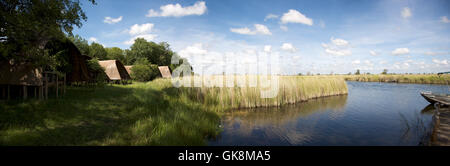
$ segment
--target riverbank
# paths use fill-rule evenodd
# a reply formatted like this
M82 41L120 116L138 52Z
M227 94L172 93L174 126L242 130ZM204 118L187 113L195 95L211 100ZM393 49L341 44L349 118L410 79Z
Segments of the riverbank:
M405 83L426 84L450 84L450 75L447 74L438 76L437 74L425 74L403 75L397 75L391 74L383 75L379 74L376 74L372 75L341 75L345 80L350 81L371 82L386 82L401 83Z
M115 85L95 88L77 87L68 87L66 95L59 99L51 98L44 101L31 99L24 101L20 100L12 101L0 101L0 145L206 145L207 138L214 138L220 131L220 112L232 108L279 105L325 96L343 94L347 93L347 87L343 79L335 78L324 78L280 77L280 86L278 96L272 99L260 99L258 88L176 88L172 86L171 80L159 79L146 83L134 83L130 85Z

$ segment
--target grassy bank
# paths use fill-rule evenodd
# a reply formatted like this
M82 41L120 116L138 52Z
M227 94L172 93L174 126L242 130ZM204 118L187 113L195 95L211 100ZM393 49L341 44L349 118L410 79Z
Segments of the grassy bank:
M16 101L17 102L0 103L0 145L204 145L206 138L216 136L218 131L219 117L217 113L208 110L199 103L169 95L164 88L155 82L148 83L135 83L131 85L116 85L93 89L74 87L67 88L67 95L60 99L50 99L46 101L28 100L24 102Z
M425 75L421 74L411 75L392 75L388 74L390 75L350 75L342 76L346 80L351 81L372 82L387 82L402 83L406 83L427 84L449 84L450 82L450 75L447 75L449 74L439 76L434 74L434 75L429 74Z
M277 97L269 99L260 99L260 87L234 88L176 88L172 86L171 80L158 79L147 83L135 83L131 85L116 85L93 89L82 87L69 87L65 96L59 99L51 98L45 101L31 99L24 101L0 101L0 145L205 145L207 138L214 137L220 132L220 111L233 108L280 105L323 96L334 95L347 93L347 88L343 78L330 78L296 77L280 77L280 87Z

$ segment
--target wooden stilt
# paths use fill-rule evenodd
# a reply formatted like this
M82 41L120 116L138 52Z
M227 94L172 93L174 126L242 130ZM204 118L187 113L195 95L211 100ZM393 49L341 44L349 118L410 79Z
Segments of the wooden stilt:
M10 98L10 85L7 85L7 100L11 99Z
M45 79L45 91L44 95L46 100L48 99L48 74L47 73L44 74L45 76L44 75Z
M4 87L2 87L2 98L6 98L6 88Z
M23 87L23 99L26 100L27 98L27 93L28 95L27 91L27 87L25 84Z
M64 73L64 78L63 82L64 80L63 85L63 93L65 96L66 90L66 76Z
M43 85L39 86L39 99L42 100L43 98Z
M59 95L58 97L59 88L59 84L58 75L56 75L56 82L55 80L56 86L56 96L58 99Z
M37 87L33 87L34 91L34 98L37 98Z

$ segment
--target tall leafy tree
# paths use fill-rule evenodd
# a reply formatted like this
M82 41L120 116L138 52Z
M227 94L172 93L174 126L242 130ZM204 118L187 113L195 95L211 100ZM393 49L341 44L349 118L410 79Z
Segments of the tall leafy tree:
M111 48L105 48L105 49L107 53L107 59L112 59L121 61L124 64L128 64L123 50L118 47L113 47Z
M68 36L68 37L77 47L80 51L82 55L89 55L89 47L90 47L87 40L78 35L74 35L76 36Z
M86 21L87 17L81 8L81 4L79 0L2 0L0 3L0 50L1 54L0 61L14 59L15 62L27 61L39 66L46 66L51 65L52 59L44 49L46 44L51 40L64 38L66 34L72 35L73 26L82 27L82 21ZM88 0L89 3L96 4L94 0ZM20 63L15 63L16 65L20 65Z
M104 46L98 43L95 42L91 43L91 44L89 48L89 56L95 58L100 59L98 60L103 60L107 59L107 53L104 47L102 47Z

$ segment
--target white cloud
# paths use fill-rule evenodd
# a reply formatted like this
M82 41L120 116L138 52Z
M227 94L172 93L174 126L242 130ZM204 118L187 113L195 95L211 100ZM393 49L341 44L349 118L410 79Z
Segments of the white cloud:
M278 18L278 15L272 14L268 14L264 19L264 21L266 21L270 19L274 19Z
M428 55L434 56L437 55L450 55L450 52L436 52L428 51L423 54Z
M148 17L179 17L191 15L202 15L208 10L204 1L199 1L194 4L195 5L183 7L179 4L171 4L165 5L160 7L161 12L158 12L152 9L149 10L147 15L145 16Z
M280 29L284 31L288 31L288 27L283 25L280 25Z
M290 43L283 43L281 47L282 50L293 53L297 51L297 49Z
M123 17L121 16L117 18L107 17L105 17L104 22L109 24L113 24L117 23L121 21Z
M347 41L342 39L338 39L337 37L337 39L331 38L332 43L336 45L337 46L346 46L350 43Z
M354 65L357 65L361 63L360 60L355 60L351 62L353 66Z
M446 23L450 23L450 20L446 17L448 16L442 16L441 18L441 22Z
M396 48L396 49L392 51L392 55L403 55L411 53L410 52L408 48Z
M264 52L269 53L272 51L272 46L270 45L265 45L264 48Z
M150 41L157 37L157 35L151 34L141 34L143 35L139 35L135 36L128 40L123 43L127 45L132 45L134 43L135 39L139 38L143 38L148 41Z
M141 35L146 34L150 32L151 32L151 31L154 26L155 25L151 23L148 23L144 24L140 24L142 25L136 24L135 24L132 26L131 27L129 31L128 31L130 35Z
M337 56L345 56L350 55L353 53L349 50L347 49L341 50L339 50L327 48L325 50L326 53Z
M433 62L439 65L448 65L449 63L449 61L445 59L445 60L432 59Z
M266 35L270 35L272 34L269 29L265 26L260 24L254 24L254 30L250 30L250 29L246 27L242 28L230 28L230 31L235 33L249 35L254 35L259 34Z
M412 16L412 14L410 8L406 7L402 9L401 14L403 18L408 18Z
M379 55L378 54L378 53L372 50L369 51L370 55L375 56Z
M98 42L98 39L94 37L90 37L88 40L92 42Z
M305 24L311 26L313 25L313 20L310 18L308 18L304 15L298 11L293 9L290 9L286 14L285 12L281 18L281 23L285 24L288 23L298 23Z
M179 51L179 54L181 57L190 58L201 55L205 55L209 52L204 48L202 43L196 43L191 46L189 46Z
M352 53L350 49L348 48L349 44L349 42L343 39L334 39L333 36L330 40L331 42L332 43L328 44L323 43L321 44L327 54L337 56L344 56L351 55Z

